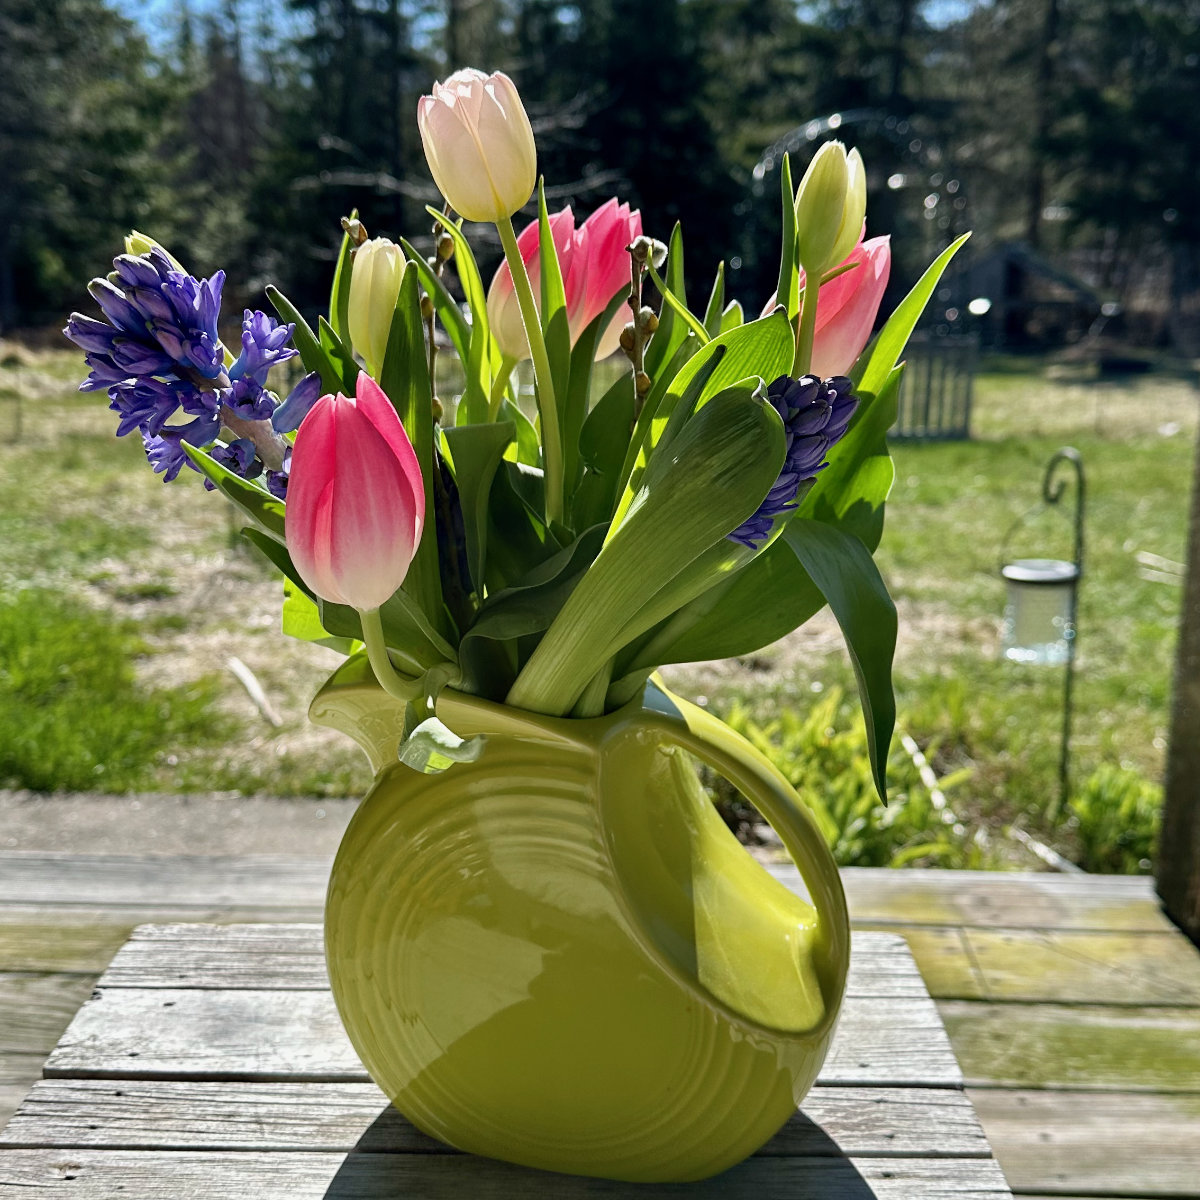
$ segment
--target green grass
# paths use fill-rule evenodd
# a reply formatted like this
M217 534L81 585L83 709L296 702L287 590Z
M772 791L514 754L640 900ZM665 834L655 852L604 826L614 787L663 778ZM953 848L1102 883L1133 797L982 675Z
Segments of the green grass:
M37 790L75 790L120 791L150 787L174 746L218 746L235 733L229 722L213 718L213 684L204 678L174 689L148 688L138 684L132 664L148 650L133 626L46 591L29 590L0 603L0 730L0 784Z

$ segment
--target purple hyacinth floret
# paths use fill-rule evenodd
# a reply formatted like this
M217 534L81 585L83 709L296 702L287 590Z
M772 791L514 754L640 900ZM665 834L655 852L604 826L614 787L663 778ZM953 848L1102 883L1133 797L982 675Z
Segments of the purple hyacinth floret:
M767 389L767 398L784 422L786 441L785 461L777 480L754 514L727 536L732 540L755 550L769 536L778 517L796 507L796 497L802 483L812 479L826 464L826 456L831 446L843 436L858 404L850 379L838 376L823 380L809 374L796 380L785 374L772 382Z
M215 418L198 417L186 425L178 427L165 426L156 434L150 434L143 427L142 436L147 457L154 471L163 475L165 483L173 481L185 465L192 465L182 447L183 442L200 447L210 442L216 437L220 422Z
M254 444L249 438L237 438L227 444L219 443L215 444L210 452L212 458L231 472L245 479L254 479L263 472L263 464L257 456ZM203 481L206 490L215 490L216 485L206 476Z
M286 501L286 497L292 457L292 451L290 447L285 453L281 471L268 470L265 475L265 481L268 491L278 499Z
M277 434L285 434L297 430L306 415L320 397L322 390L322 381L319 373L311 372L303 377L271 417L272 427Z
M228 375L231 380L251 380L261 387L265 386L270 368L297 355L297 351L287 346L294 331L294 323L282 325L264 312L245 309L241 336L242 352L229 369Z
M275 398L252 378L246 377L233 382L230 388L222 390L222 400L231 409L234 414L246 420L269 420L275 412Z

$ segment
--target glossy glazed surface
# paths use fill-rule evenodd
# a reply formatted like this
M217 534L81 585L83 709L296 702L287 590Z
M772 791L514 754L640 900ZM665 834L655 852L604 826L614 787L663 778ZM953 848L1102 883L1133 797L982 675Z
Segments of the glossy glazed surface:
M704 712L652 688L643 705L587 722L549 719L447 692L437 713L459 735L487 734L483 756L436 776L393 765L400 710L352 659L314 701L313 718L354 733L380 773L345 835L331 877L326 916L326 948L332 987L348 1034L372 1076L405 1115L425 1131L462 1149L546 1169L642 1181L702 1179L738 1162L772 1136L807 1090L825 1057L842 994L848 957L848 925L836 867L787 783L747 744ZM706 760L751 796L784 839L804 876L816 908L793 895L749 858L707 801L686 750Z

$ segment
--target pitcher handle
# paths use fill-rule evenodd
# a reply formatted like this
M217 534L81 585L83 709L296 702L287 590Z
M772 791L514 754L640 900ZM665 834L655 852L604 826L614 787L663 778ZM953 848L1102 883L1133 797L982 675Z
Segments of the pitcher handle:
M801 876L819 918L814 948L823 979L831 990L826 1000L835 1011L844 991L849 958L849 921L844 891L837 865L816 823L785 776L769 759L718 719L680 697L667 693L676 714L656 713L654 722L667 740L671 740L720 773L748 797L779 836Z

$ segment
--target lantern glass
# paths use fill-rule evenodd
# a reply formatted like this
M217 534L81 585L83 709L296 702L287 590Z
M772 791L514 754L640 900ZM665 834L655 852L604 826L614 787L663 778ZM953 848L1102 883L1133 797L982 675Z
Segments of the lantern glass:
M1062 664L1067 662L1075 632L1072 618L1075 592L1080 573L1076 563L1047 559L1020 559L1002 567L1007 593L1001 644L1003 657L1014 661L1036 664Z

